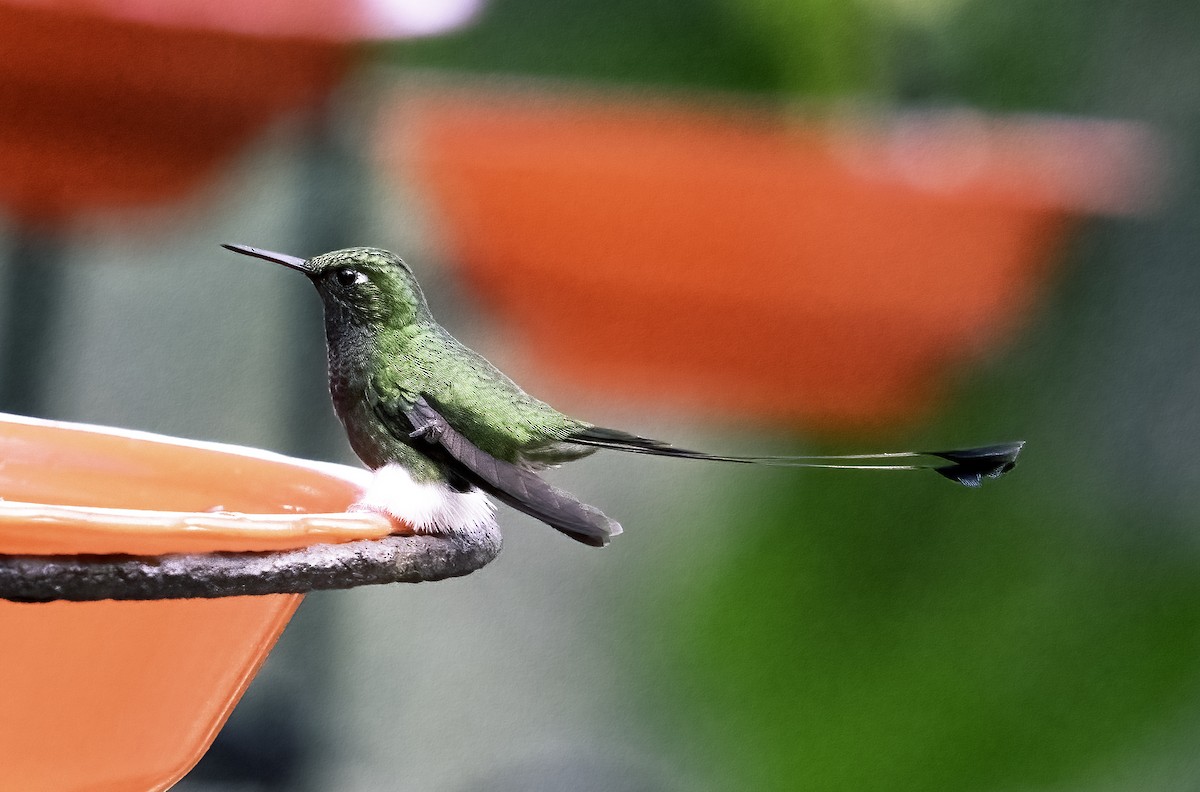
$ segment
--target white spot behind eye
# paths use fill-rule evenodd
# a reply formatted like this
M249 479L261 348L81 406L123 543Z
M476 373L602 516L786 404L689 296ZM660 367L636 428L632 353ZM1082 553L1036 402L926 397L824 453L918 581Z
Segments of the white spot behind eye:
M354 279L354 284L358 285L366 283L369 281L369 277L365 273L361 272L356 272Z

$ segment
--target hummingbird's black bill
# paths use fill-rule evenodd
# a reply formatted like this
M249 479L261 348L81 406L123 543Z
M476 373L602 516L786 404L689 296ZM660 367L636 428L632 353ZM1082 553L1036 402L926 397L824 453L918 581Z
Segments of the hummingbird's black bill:
M222 248L244 255L258 258L282 265L286 267L307 273L309 272L306 260L291 255L268 251L249 246L234 244L222 243Z

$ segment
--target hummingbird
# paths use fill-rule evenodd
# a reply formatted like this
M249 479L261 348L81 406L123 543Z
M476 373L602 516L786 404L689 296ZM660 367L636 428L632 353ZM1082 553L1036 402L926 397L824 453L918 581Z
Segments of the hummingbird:
M1013 468L1024 441L947 451L811 456L735 456L706 453L573 418L530 395L478 353L462 344L434 319L411 267L396 254L379 248L355 246L306 259L242 245L223 244L227 250L283 265L308 277L323 302L331 399L354 452L376 475L357 507L382 511L420 533L468 534L495 520L489 495L586 545L602 547L623 530L617 522L542 478L539 471L584 457L602 449L664 457L786 467L897 470L929 469L972 488Z

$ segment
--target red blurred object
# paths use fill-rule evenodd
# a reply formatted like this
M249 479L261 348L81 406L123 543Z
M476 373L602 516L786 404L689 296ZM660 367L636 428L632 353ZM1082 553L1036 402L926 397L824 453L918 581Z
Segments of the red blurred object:
M347 44L296 38L265 38L212 31L156 26L92 15L0 3L0 105L6 109L0 118L0 204L23 220L55 220L81 209L156 202L180 197L195 186L273 118L319 101L340 81L350 61Z
M379 126L383 156L406 174L415 170L436 202L453 252L484 299L529 340L538 360L560 381L641 402L688 408L707 414L803 424L810 428L865 429L913 416L932 405L947 371L998 341L1032 305L1073 212L1130 210L1141 197L1141 131L1127 125L1036 119L989 119L967 114L887 119L873 125L806 124L756 111L555 97L497 96L465 92L402 97Z

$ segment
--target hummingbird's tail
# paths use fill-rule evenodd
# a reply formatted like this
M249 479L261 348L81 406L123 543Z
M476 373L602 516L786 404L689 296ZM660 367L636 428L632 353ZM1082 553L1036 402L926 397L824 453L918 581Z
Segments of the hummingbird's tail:
M1025 441L1019 441L974 448L927 452L913 451L823 456L739 456L719 455L679 448L663 442L611 429L592 427L569 436L565 441L587 446L650 455L769 466L865 470L930 470L966 486L978 487L985 478L998 478L1014 467Z

